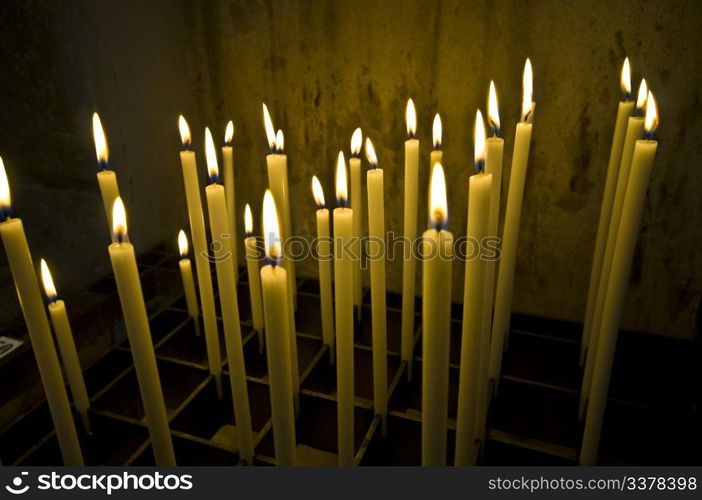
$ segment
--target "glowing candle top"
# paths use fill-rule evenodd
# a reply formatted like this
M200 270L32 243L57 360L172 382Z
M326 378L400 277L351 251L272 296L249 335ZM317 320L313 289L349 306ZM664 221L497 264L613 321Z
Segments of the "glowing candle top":
M11 215L11 196L8 178L2 157L0 157L0 221L3 221Z
M523 88L521 122L530 122L533 115L534 104L533 99L533 81L532 66L529 58L527 58L524 69L522 86Z
M317 205L319 209L325 208L325 201L324 192L321 184L319 180L316 176L312 176L312 188L313 196Z
M659 125L659 121L656 101L651 91L648 92L648 93L644 126L645 131L644 138L651 140L655 138L655 133Z
M189 247L187 237L184 230L180 229L178 236L178 244L180 257L183 259L188 258Z
M41 259L40 264L41 273L42 281L46 296L49 302L53 302L57 300L58 296L50 271L46 262L44 259Z
M264 126L271 154L276 152L276 136L275 129L273 125L267 105L264 102L262 105Z
M417 119L416 113L415 106L412 99L410 98L407 103L406 110L407 139L413 139L416 137Z
M277 134L276 132L275 147L275 152L278 154L284 154L284 136L282 130L283 129L278 129Z
M112 224L114 237L117 243L123 243L127 236L127 221L125 208L121 197L117 197L114 202L112 213Z
M356 158L360 157L360 153L362 145L362 131L359 126L352 134L351 143L351 157Z
M347 206L348 194L346 164L343 152L341 150L338 155L336 174L336 197L338 206L343 208Z
M623 63L621 73L621 89L624 96L624 101L628 101L632 98L631 89L631 74L630 63L628 57L626 57Z
M231 146L234 134L234 126L233 121L230 120L227 124L225 129L225 133L224 140L225 146Z
M210 129L206 126L205 133L205 146L206 160L208 172L208 179L211 184L216 184L219 180L219 171L215 147Z
M98 168L100 170L105 170L108 166L109 151L106 139L99 115L95 112L93 114L92 121L93 135L96 152Z
M372 169L378 168L378 161L376 153L373 144L369 137L366 137L365 147L365 151L366 157Z
M252 236L253 232L253 218L251 209L248 203L245 205L244 218L245 233L246 237Z
M441 119L439 114L437 113L434 118L432 128L432 132L433 146L434 150L440 150L442 146L442 124Z
M500 130L500 119L499 114L498 101L494 81L491 81L489 86L488 107L487 113L488 115L488 121L491 131L493 137L499 136Z
M441 163L436 163L433 168L431 176L429 200L430 204L430 224L438 231L448 228L448 216L446 186L444 172Z
M642 78L638 91L635 109L635 115L639 116L643 116L645 112L646 108L646 103L648 95L648 89L646 79Z
M183 115L179 115L178 123L181 139L183 150L189 150L191 147L191 137L190 130L188 124Z
M485 166L485 148L486 132L483 117L479 108L476 113L474 132L474 168L476 173L479 173L483 171Z
M270 190L266 190L263 201L263 226L265 253L272 266L277 265L282 258L279 223L276 206L273 196Z

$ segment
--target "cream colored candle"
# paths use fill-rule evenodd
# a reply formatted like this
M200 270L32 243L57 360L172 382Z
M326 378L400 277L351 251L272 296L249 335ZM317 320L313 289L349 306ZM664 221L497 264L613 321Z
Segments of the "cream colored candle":
M495 391L498 387L503 352L510 325L511 307L519 228L532 131L532 120L535 106L532 96L532 67L529 59L526 60L523 77L523 92L521 120L516 127L515 138L503 232L501 254L499 265L493 317L489 365L490 377L494 382Z
M635 144L644 135L644 118L642 114L646 106L648 89L645 80L642 80L639 88L636 106L636 115L629 118L623 147L616 188L610 218L610 222L604 249L600 278L594 306L586 357L584 373L580 396L579 417L583 419L590 390L602 315L604 310L608 283L608 276L612 273L611 265L628 182Z
M609 227L623 147L628 121L634 107L634 103L631 99L631 81L629 59L625 58L621 74L621 84L624 100L619 101L610 153L604 190L601 206L590 277L580 354L580 365L584 363L590 336L590 331L598 287L601 276L602 263L605 245Z
M226 196L227 214L230 221L230 238L234 263L234 271L236 280L238 281L239 275L239 264L238 242L236 218L235 201L236 197L235 192L235 185L233 161L233 150L232 143L234 132L234 126L231 120L227 124L225 131L224 144L222 148L223 176L223 182Z
M12 216L11 198L8 180L2 158L0 158L0 233L3 243L36 360L38 369L55 429L64 464L68 466L76 466L84 464L76 429L71 413L69 401L41 295L36 275L21 219Z
M97 178L98 182L109 231L112 236L112 223L111 219L112 213L112 207L116 198L120 196L118 185L115 172L109 169L109 150L103 128L98 114L94 112L92 120L93 134L96 151L98 167Z
M261 279L267 350L268 372L276 463L280 466L296 465L296 444L292 387L290 379L290 365L289 344L291 336L289 330L289 292L287 272L279 263L282 258L280 231L275 202L270 190L266 190L263 202L263 231L266 256L270 263L261 269Z
M482 357L487 353L483 347L484 341L489 343L489 339L485 339L483 324L484 320L485 284L487 262L480 258L480 249L477 247L478 255L469 256L465 267L462 334L457 418L456 427L455 466L475 465L477 457L477 440L482 438L476 432L477 420L481 418L479 399L483 394L480 384L487 382L481 377ZM468 197L467 236L470 241L479 242L488 234L492 185L492 174L485 173L485 130L481 113L478 109L475 126L475 166L476 174L469 178Z
M333 213L334 241L334 266L336 343L338 440L338 457L340 466L353 466L355 453L354 436L354 355L353 320L353 289L349 285L353 279L353 260L344 247L353 236L353 210L347 207L348 195L346 166L343 152L339 151L336 174L336 193L338 206Z
M253 465L254 447L244 357L238 306L237 287L234 271L235 264L231 246L230 223L227 211L225 188L219 184L219 172L214 144L209 128L205 129L206 158L210 183L206 189L206 195L213 248L219 248L214 253L221 310L223 323L231 390L237 429L240 459L244 460L248 465Z
M115 201L112 214L114 241L109 247L109 252L134 364L155 460L156 466L176 466L176 461L169 426L167 413L157 367L153 343L142 291L133 245L123 240L127 230L126 214L122 200L118 197Z
M192 318L195 331L197 336L201 335L200 329L199 308L195 289L195 285L189 253L189 247L187 237L184 231L180 229L178 237L178 243L180 258L179 265L188 314Z
M253 234L253 218L249 204L245 205L245 230L246 232L245 245L247 270L253 327L257 331L259 339L259 350L263 353L264 341L264 326L262 302L259 267L259 263L260 259L258 241Z
M80 363L64 301L59 299L51 274L45 260L41 258L40 265L43 285L49 303L48 308L54 330L76 409L80 416L86 433L92 434L88 412L90 403Z
M362 318L362 282L361 259L362 215L362 195L361 172L361 161L360 154L362 143L362 132L359 126L354 132L351 141L351 156L349 160L350 180L350 206L354 213L354 242L352 246L353 253L357 260L354 264L353 300L356 311L356 319L360 322Z
M645 125L646 132L643 140L636 140L629 177L612 259L611 273L608 278L605 308L602 317L594 366L592 387L590 395L580 456L580 465L595 466L608 393L618 334L628 286L628 279L639 232L650 175L657 147L657 141L651 139L658 125L658 119L655 101L650 91L647 98Z
M374 413L382 418L382 435L386 437L387 431L387 347L385 262L386 256L384 207L384 178L383 169L379 168L376 154L371 140L366 137L366 156L371 168L367 173L368 211L368 222L369 232L368 255L370 263L372 319L373 386ZM358 217L354 210L354 218Z
M418 181L419 140L415 138L417 122L414 102L409 98L406 109L407 139L405 143L404 198L404 213L403 236L405 243L403 251L402 306L401 359L407 363L408 380L412 379L415 323L414 322L415 305L416 261L413 251L413 245L417 235Z
M198 174L197 171L195 154L191 149L191 137L189 127L182 114L179 118L179 127L183 147L180 156L191 234L193 242L198 285L204 326L209 370L215 381L217 392L221 400L222 392L221 376L222 368L221 355L210 265L208 257L209 253L202 209Z
M317 253L320 295L320 303L323 343L327 346L331 363L333 364L335 359L334 324L333 311L331 269L331 243L329 223L329 211L326 207L324 194L321 184L315 175L312 181L312 191L318 208L316 212L317 234Z

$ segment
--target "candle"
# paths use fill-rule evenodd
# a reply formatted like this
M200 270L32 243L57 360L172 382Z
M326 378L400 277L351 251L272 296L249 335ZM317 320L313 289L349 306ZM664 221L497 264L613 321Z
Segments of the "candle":
M360 322L362 318L362 284L361 261L361 247L360 242L362 234L362 198L361 175L361 165L360 152L362 144L362 132L359 126L354 132L351 139L351 155L349 160L350 180L350 206L354 213L353 225L354 235L353 233L354 241L352 245L353 257L358 260L354 263L354 279L353 283L354 291L353 300L356 311L356 319Z
M45 293L49 302L48 308L68 380L75 407L81 418L85 430L88 434L92 434L88 412L90 403L80 363L64 301L59 298L50 272L45 260L41 258L40 267Z
M124 239L127 232L126 214L122 200L118 197L115 201L112 214L114 241L109 247L109 252L132 355L156 465L161 466L176 466L174 450L169 429L168 418L159 377L149 324L143 297L133 245Z
M637 140L634 148L629 177L612 259L611 274L602 276L608 278L605 306L602 317L594 365L592 387L589 400L580 457L580 465L595 465L609 387L612 367L631 266L641 222L649 179L658 143L653 139L658 123L656 104L653 96L649 91L646 105L645 134L643 139Z
M292 386L290 382L290 365L289 344L291 336L289 330L289 292L287 271L279 264L282 258L281 241L276 206L271 192L267 189L263 202L263 229L265 250L269 263L261 269L261 278L268 366L268 372L276 463L280 466L296 465L296 446Z
M646 107L648 90L646 82L643 78L638 91L635 116L629 117L618 175L616 188L604 250L600 278L597 292L594 302L593 316L590 328L583 380L580 394L579 417L583 418L590 390L602 315L604 310L609 276L611 272L611 265L628 182L635 144L644 134L644 119L642 115Z
M259 268L259 248L257 239L253 234L253 218L249 204L246 204L245 209L245 232L246 230L245 245L247 270L253 327L257 331L259 340L259 351L263 353L264 341L264 326Z
M233 150L232 143L234 132L234 126L231 120L227 124L225 131L224 144L222 147L223 175L227 212L230 222L230 238L234 263L234 272L237 282L239 275L238 263L239 259L235 203L235 188L233 162Z
M195 286L191 263L188 253L189 250L187 237L184 231L180 230L178 237L178 244L180 257L179 264L183 286L187 309L190 316L192 318L196 334L200 337L199 308L195 290Z
M331 363L334 363L335 344L334 339L334 322L332 306L331 253L331 242L329 224L329 211L326 207L324 194L321 184L316 176L312 178L312 191L318 208L316 212L317 234L317 251L320 297L320 303L322 326L322 333L323 343L327 346Z
M423 278L422 311L422 466L442 466L446 464L446 456L450 331L451 277L453 235L447 231L448 218L445 179L442 164L437 162L432 171L430 186L430 221L432 226L422 234Z
M205 150L210 184L206 188L206 194L211 236L213 243L214 256L224 331L232 397L236 422L240 458L252 466L254 452L250 410L238 306L237 288L234 272L235 263L231 245L230 224L227 208L225 190L219 183L219 169L217 163L215 147L210 130L205 128Z
M336 174L336 187L337 207L333 212L334 242L334 269L336 345L338 424L338 457L340 466L353 466L355 453L354 438L354 350L353 327L353 289L349 286L353 278L353 261L346 248L347 243L353 236L353 210L347 207L348 196L346 166L343 152L339 151Z
M604 191L601 206L588 290L587 303L580 354L580 364L583 364L589 341L597 291L601 277L602 262L614 198L628 120L633 111L634 103L631 99L631 76L629 60L625 58L621 73L621 86L623 94L623 100L619 102L610 153Z
M180 156L189 220L191 235L193 241L197 278L204 325L207 354L209 370L215 381L217 393L221 400L222 393L221 376L222 366L212 281L210 263L207 257L209 248L207 243L195 155L191 148L191 134L187 123L182 114L179 118L179 128L183 147Z
M465 267L462 332L457 420L456 431L455 466L474 465L477 457L476 440L482 438L477 433L477 420L481 418L479 398L484 396L481 384L488 381L482 379L483 358L487 353L484 344L489 346L489 338L485 338L483 324L486 285L485 281L487 264L480 256L480 250L478 247L478 255L468 259ZM468 192L467 236L469 241L480 242L488 235L490 218L490 206L492 190L492 174L485 173L485 130L481 111L477 110L475 128L475 146L474 161L476 174L470 177Z
M402 299L402 308L401 359L407 363L408 380L412 379L415 323L414 322L416 261L413 254L413 245L417 235L418 181L418 168L419 142L415 135L417 122L414 102L409 98L406 109L407 140L405 142L404 198L404 216L403 235L405 244L403 256Z
M523 88L521 120L516 126L515 139L503 232L502 247L496 289L489 362L490 377L494 382L495 391L498 387L503 351L510 324L511 308L519 226L531 138L533 116L535 105L532 96L532 66L527 58L523 75Z
M60 367L30 253L21 218L12 217L11 198L8 180L2 158L0 158L0 232L15 285L37 364L40 376L54 425L64 464L70 466L84 465L83 459Z
M366 137L366 156L371 168L367 173L368 213L369 240L368 245L368 256L370 263L371 289L372 323L373 383L373 394L375 414L381 416L382 428L382 435L386 437L387 429L387 355L385 261L386 255L384 209L384 178L383 169L379 168L375 150L370 139ZM354 219L358 216L354 210Z
M111 219L114 200L120 195L115 172L109 169L108 157L109 153L106 139L99 115L94 112L92 120L94 142L96 150L98 169L97 177L107 221L108 225L108 230L112 235L112 224Z

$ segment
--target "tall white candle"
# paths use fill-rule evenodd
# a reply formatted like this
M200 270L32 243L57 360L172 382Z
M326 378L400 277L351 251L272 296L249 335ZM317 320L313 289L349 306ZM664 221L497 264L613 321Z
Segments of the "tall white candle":
M259 338L259 350L263 353L264 341L264 326L261 291L259 267L260 258L258 241L253 234L253 218L249 204L245 205L245 230L246 234L245 243L246 258L247 270L253 327L257 331Z
M317 251L320 297L320 303L323 343L328 347L330 363L334 363L335 356L334 327L331 270L331 243L329 223L329 211L326 207L324 194L321 184L316 176L313 176L312 183L313 195L318 208L316 212L317 234Z
M109 163L108 161L109 151L106 139L99 115L97 113L93 113L92 123L94 142L96 150L98 169L97 178L110 235L112 235L112 223L111 219L112 213L112 207L116 198L120 196L118 185L115 172L109 169Z
M423 277L422 302L422 466L442 466L446 464L446 459L450 334L451 285L452 277L451 271L453 256L453 236L447 229L448 216L445 181L442 164L437 162L432 171L430 189L430 210L432 227L423 233L422 242Z
M183 286L187 309L190 317L192 318L196 334L200 337L199 305L198 305L191 262L189 256L189 247L187 237L184 231L180 230L178 237L178 244L180 257L179 264Z
M363 214L362 205L361 162L360 154L362 143L362 132L359 126L354 132L351 141L351 155L349 160L350 180L350 206L354 213L353 225L354 233L354 241L352 245L353 255L357 259L354 265L353 297L357 321L361 321L362 317L362 285L363 280L361 266L361 259L362 215Z
M233 148L232 143L234 132L234 125L230 119L225 129L224 144L222 148L223 176L223 181L226 197L227 213L230 223L230 238L234 263L234 271L236 280L238 281L239 275L238 262L239 264L238 242L236 216L235 206L236 207L235 183L233 160Z

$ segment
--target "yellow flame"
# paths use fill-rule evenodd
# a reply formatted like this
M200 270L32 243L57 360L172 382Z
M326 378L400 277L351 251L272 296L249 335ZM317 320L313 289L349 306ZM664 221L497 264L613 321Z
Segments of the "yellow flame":
M365 151L366 157L372 168L377 168L378 164L377 156L372 142L369 137L366 137L365 147Z
M11 196L8 178L2 157L0 157L0 208L7 209L11 207Z
M359 126L353 133L351 140L351 153L356 156L360 154L361 149L362 145L362 131Z
M447 219L447 198L444 171L441 163L436 163L432 170L430 185L430 193L429 197L430 207L430 221L433 226L444 225Z
M211 179L215 179L219 176L219 171L216 153L212 135L210 129L206 126L205 133L205 146L206 160L208 171L209 176Z
M245 232L248 236L253 233L253 218L250 206L248 203L245 206L244 220Z
M527 121L533 109L533 78L532 65L530 59L527 57L524 68L522 86L523 84L522 113L522 121Z
M659 122L657 106L654 96L650 90L648 94L646 106L645 125L645 129L648 134L650 134L656 130L658 126Z
M112 221L113 233L118 239L123 239L127 234L127 228L126 211L122 199L118 196L114 202L112 212Z
M233 139L234 133L234 126L233 121L230 120L226 125L224 141L226 145L231 145Z
M94 141L98 163L107 164L109 153L106 139L99 115L95 112L92 118L92 124Z
M636 104L636 109L640 112L644 111L646 105L646 101L648 94L648 88L646 80L642 79L639 87Z
M187 237L184 230L180 229L178 236L178 240L179 254L183 257L187 257L189 249Z
M432 128L432 132L433 144L435 149L440 149L442 144L442 124L441 119L439 114L437 113L434 118Z
M264 124L266 134L270 149L272 150L276 148L276 143L275 130L268 110L267 106L264 102L262 106L263 110L263 114Z
M622 92L626 94L627 96L631 94L631 72L630 63L628 57L626 57L623 63L621 73L621 86Z
M275 142L275 146L278 152L281 153L284 151L284 136L282 130L283 129L278 129L276 136Z
M316 176L313 176L312 181L312 190L315 201L318 207L325 207L325 200L323 188L319 180Z
M488 121L491 127L493 134L497 136L497 133L500 129L500 121L498 103L497 95L495 86L494 81L491 81L489 86L488 107Z
M189 147L191 143L191 138L190 129L188 124L183 115L179 115L178 123L180 135L181 137L181 141L184 147Z
M44 289L47 296L49 300L55 300L58 295L49 269L47 264L45 260L41 258L40 264L42 280Z
M263 201L263 220L264 242L265 250L266 254L269 259L277 260L281 258L281 246L279 224L276 206L273 196L270 190L266 190Z
M408 137L413 138L415 137L417 125L417 120L415 106L412 99L410 98L407 103L406 110L406 117L407 133Z
M336 174L336 197L339 202L343 205L348 198L347 176L345 159L342 151L340 151L338 155Z
M478 108L476 114L474 132L474 163L476 167L484 162L485 158L485 148L486 132L483 117L481 112Z

